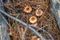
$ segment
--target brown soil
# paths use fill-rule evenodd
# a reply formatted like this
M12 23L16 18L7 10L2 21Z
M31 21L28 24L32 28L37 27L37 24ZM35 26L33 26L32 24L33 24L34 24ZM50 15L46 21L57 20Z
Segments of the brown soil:
M36 23L37 23L37 27L38 26L41 28L43 28L49 32L50 32L50 33L53 37L55 40L60 40L59 36L60 38L60 34L59 29L57 23L57 22L54 16L49 9L50 9L50 7L49 0L8 0L7 2L3 4L4 7L6 11L7 12L12 16L16 17L18 13L19 16L17 18L22 20L24 22L28 24L33 24L29 22L29 18L32 16L34 16L38 17L36 18L38 19ZM11 40L22 40L22 35L24 31L25 30L26 30L25 37L23 37L27 40L32 40L32 36L36 36L32 31L27 28L25 29L23 25L9 18L8 17L8 21L10 25L8 31L9 34L11 38ZM35 14L35 13L38 8L43 11L43 14L40 16L36 16ZM48 34L43 33L41 30L35 29L40 33L48 40L50 38L46 35ZM26 6L29 6L33 9L31 10L29 11L29 10L29 9L24 11L24 9ZM29 12L27 14L27 12L28 10ZM16 23L15 25L13 24Z

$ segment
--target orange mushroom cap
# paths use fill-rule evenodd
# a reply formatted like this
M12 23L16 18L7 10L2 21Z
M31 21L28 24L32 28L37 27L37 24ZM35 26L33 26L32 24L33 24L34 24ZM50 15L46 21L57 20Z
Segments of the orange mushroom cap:
M35 16L31 16L29 20L31 24L32 23L36 23L37 21L37 17Z
M36 36L32 36L32 40L41 40L41 38L39 38Z
M32 40L37 40L37 36L32 36Z
M27 6L25 7L24 8L24 12L29 13L32 11L32 7L31 6Z
M36 16L41 16L43 13L44 12L40 9L37 9L36 12Z

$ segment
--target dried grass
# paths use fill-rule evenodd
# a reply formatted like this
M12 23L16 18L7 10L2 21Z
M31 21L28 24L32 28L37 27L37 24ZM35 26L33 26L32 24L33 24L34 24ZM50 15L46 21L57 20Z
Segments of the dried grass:
M38 20L37 23L39 25L36 25L40 27L38 28L43 28L49 32L50 32L51 35L55 38L57 39L55 40L60 40L59 36L58 35L60 34L57 34L60 33L58 27L56 26L58 26L55 18L50 12L49 14L50 10L49 12L50 7L49 0L23 0L25 1L21 0L8 0L7 2L3 4L4 7L6 11L7 12L12 16L16 17L16 14L20 14L19 15L17 18L21 19L22 21L28 24L32 24L29 22L29 18L32 16L36 16ZM27 28L27 31L21 23L20 25L17 21L16 27L12 26L13 24L14 22L15 24L15 21L9 18L8 17L8 21L10 25L8 31L11 38L11 40L23 40L23 39L27 40L31 40L32 36L36 35L32 32L32 31ZM36 11L39 7L42 11L43 9L43 13L44 13L42 16L38 17L35 15L35 9ZM24 11L24 7L27 6L27 5L32 7L32 12L31 10L30 14L26 14ZM45 37L47 38L47 40L49 39L46 35L47 34L45 34L41 31L39 29L35 29ZM25 31L24 32L24 30L25 30ZM50 40L51 40L52 39L50 39ZM56 32L57 32L57 33L56 33Z

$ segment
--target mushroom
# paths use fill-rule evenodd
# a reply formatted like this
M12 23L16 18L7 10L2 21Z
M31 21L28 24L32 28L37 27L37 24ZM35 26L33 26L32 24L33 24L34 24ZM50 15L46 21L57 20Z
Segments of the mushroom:
M34 24L31 24L31 26L35 27L39 24L36 23L32 23Z
M35 16L31 16L29 20L31 24L32 23L36 23L37 21L37 17Z
M27 5L28 6L24 7L24 12L29 13L32 11L32 7Z
M32 36L32 40L37 40L37 36Z
M36 13L36 16L40 16L44 13L43 12L41 9L37 9L35 13Z
M32 36L32 40L41 40L41 38L39 38L36 36Z
M41 40L41 38L37 38L37 40Z

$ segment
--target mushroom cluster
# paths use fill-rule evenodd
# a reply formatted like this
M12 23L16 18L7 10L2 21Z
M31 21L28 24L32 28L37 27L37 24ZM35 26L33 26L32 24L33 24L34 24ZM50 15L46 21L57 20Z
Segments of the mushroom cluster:
M35 26L37 25L36 23L37 23L37 17L36 16L41 16L43 14L43 11L40 8L36 9L36 11L35 11L35 16L32 16L29 18L29 22L35 25ZM23 10L25 13L31 13L32 12L32 7L28 5L27 5L24 7L24 10ZM36 25L35 24L36 24Z

